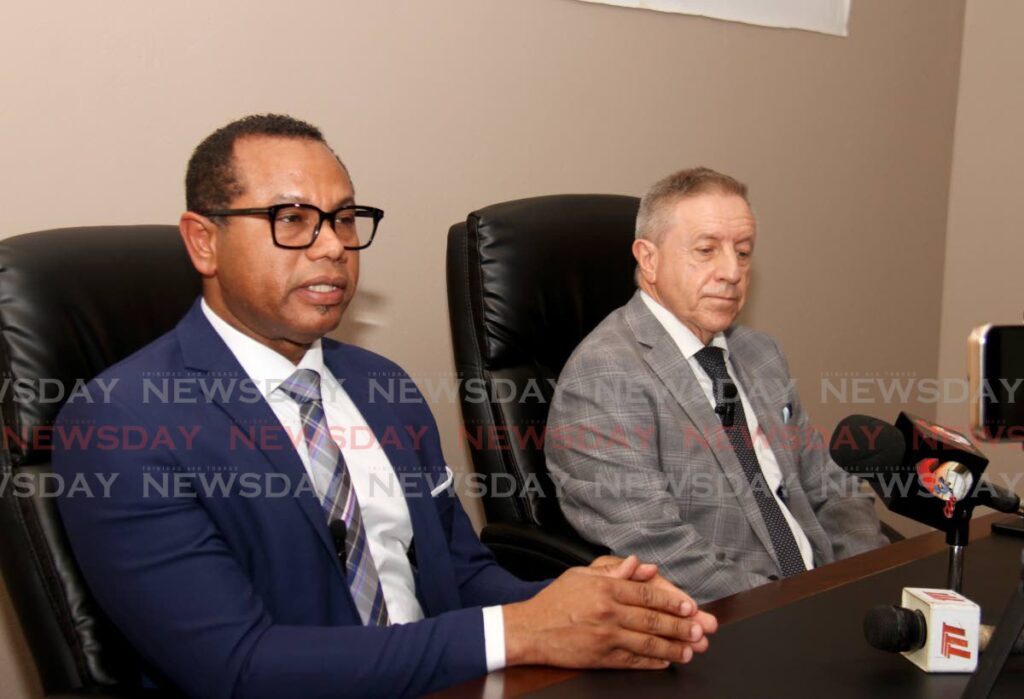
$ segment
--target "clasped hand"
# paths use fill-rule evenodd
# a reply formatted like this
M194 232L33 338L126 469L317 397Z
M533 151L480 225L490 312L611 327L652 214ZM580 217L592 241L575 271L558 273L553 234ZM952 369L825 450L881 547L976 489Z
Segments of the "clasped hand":
M528 601L503 606L507 665L540 664L571 668L607 668L664 669L672 662L686 663L708 648L708 635L718 630L716 617L699 610L693 599L657 573L657 566L640 563L634 555L624 559L603 555L588 567L571 568Z

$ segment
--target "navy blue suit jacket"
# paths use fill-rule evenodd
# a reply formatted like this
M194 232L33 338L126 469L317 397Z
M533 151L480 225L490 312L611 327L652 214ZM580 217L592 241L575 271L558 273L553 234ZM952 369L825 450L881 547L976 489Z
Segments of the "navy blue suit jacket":
M61 412L55 432L54 470L65 478L114 478L108 498L68 492L58 504L79 565L100 605L147 662L176 687L194 697L319 698L417 695L486 673L481 606L520 601L539 591L541 584L522 582L498 566L480 543L451 488L434 497L430 491L445 479L445 466L435 422L420 394L396 391L394 401L380 388L409 380L397 365L361 348L323 340L325 362L358 407L386 451L407 499L414 535L416 592L427 618L420 622L381 628L361 626L322 509L305 476L303 464L273 412L196 304L174 330L99 376L108 385L117 379L107 402L70 402Z

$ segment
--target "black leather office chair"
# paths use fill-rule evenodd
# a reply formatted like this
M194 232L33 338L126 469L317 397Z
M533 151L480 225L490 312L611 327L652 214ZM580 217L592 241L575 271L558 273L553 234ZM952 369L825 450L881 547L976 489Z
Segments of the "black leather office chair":
M75 563L53 500L27 484L50 472L50 425L78 379L84 382L172 328L200 293L200 280L190 264L175 226L123 226L63 229L31 233L0 241L0 387L7 386L0 399L0 424L4 438L0 453L0 468L5 486L0 492L0 566L47 696L154 697L158 694L140 689L140 661L95 605ZM50 482L50 493L61 484Z
M475 471L485 476L489 488L482 498L488 523L480 535L502 565L525 579L553 577L572 565L585 565L607 550L583 540L562 517L540 444L556 379L575 346L607 315L628 300L635 289L630 249L639 200L620 195L558 195L526 199L490 206L474 212L449 230L447 250L447 280L450 316L462 411ZM484 400L480 386L493 388L492 395Z

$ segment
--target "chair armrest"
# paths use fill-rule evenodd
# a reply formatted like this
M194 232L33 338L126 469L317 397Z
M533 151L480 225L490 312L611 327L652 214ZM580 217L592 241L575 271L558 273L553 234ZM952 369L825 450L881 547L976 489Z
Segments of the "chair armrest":
M587 565L599 556L610 552L607 548L586 541L573 533L546 531L533 524L519 523L496 523L485 526L481 533L481 540L494 554L500 565L524 580L543 580L556 577L570 567Z

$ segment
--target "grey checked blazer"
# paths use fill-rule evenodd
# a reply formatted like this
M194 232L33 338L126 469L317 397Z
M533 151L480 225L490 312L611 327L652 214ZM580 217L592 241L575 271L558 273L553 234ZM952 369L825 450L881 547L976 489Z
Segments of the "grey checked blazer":
M545 445L546 457L566 517L584 538L608 546L617 555L637 554L642 561L656 563L664 575L702 603L762 584L782 574L752 489L704 392L678 347L637 293L627 304L610 315L577 347L561 374L550 411ZM770 336L737 325L726 332L731 363L784 474L785 502L811 542L816 567L886 544L871 496L828 458L825 444L802 409L781 350Z

